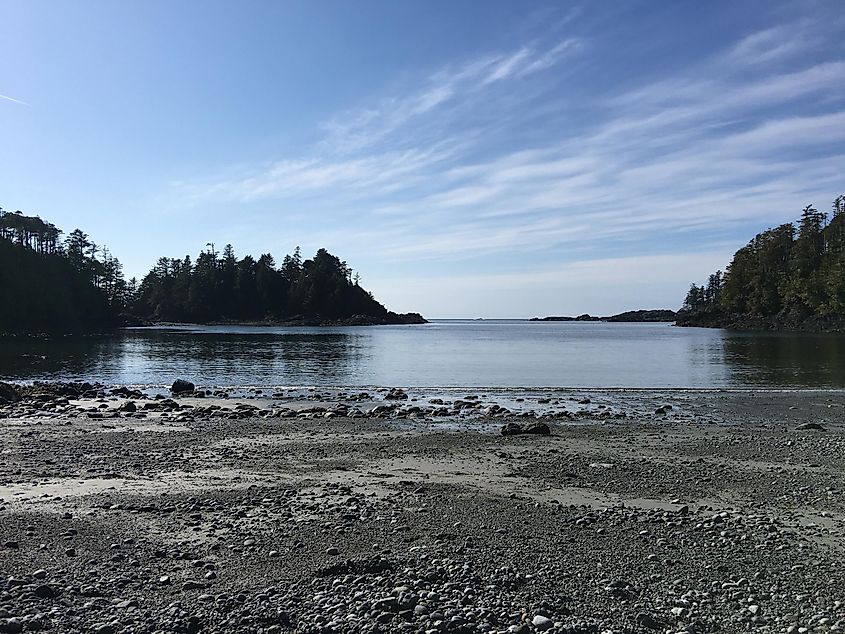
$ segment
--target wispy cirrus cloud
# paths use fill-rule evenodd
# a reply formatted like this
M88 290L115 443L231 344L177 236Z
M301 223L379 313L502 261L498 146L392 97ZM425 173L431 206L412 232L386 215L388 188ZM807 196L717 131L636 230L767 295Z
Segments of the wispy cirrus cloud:
M454 261L513 253L554 253L558 260L656 247L684 252L721 242L731 227L777 222L797 213L800 203L836 194L845 172L845 86L845 62L831 46L828 55L806 61L806 52L819 46L800 38L801 29L780 25L748 35L665 77L615 91L596 90L589 53L597 57L608 43L571 36L541 47L536 40L507 51L464 60L423 76L417 89L379 98L363 108L346 112L324 125L325 137L310 156L285 159L253 169L251 173L192 186L194 200L210 195L246 204L267 201L300 205L305 196L315 211L342 208L354 210L356 227L314 228L313 240L332 245L366 244L366 254L392 261Z
M3 100L25 106L32 106L28 102L18 99L2 94L0 94L0 100Z
M802 51L813 45L812 33L808 33L807 25L802 22L786 25L781 25L752 33L742 39L729 49L726 56L729 60L748 65L760 64L775 61Z
M422 88L407 95L383 98L374 105L355 111L344 112L324 125L327 135L320 147L327 152L350 153L377 145L386 138L430 114L435 110L453 106L456 100L464 103L468 99L475 99L495 85L508 80L520 79L554 66L570 55L575 55L584 45L579 38L568 38L550 47L526 46L509 53L487 55L434 72L424 80Z

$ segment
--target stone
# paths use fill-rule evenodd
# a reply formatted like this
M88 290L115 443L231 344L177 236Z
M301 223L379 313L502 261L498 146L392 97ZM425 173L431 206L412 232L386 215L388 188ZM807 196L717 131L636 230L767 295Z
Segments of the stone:
M638 613L636 616L636 622L646 628L649 629L659 630L663 628L663 624L647 613Z
M805 431L812 430L823 431L827 431L825 427L818 423L814 422L803 423L798 425L795 429L797 431Z
M21 399L16 388L8 383L0 382L0 404L9 403L18 403Z
M551 431L549 427L546 423L534 423L524 428L524 433L528 434L541 435L550 435Z
M34 593L36 596L42 599L50 599L55 597L56 593L55 589L51 586L47 584L42 584L35 588Z
M182 590L187 591L206 588L205 584L195 581L188 580L190 581L185 581L182 585Z
M4 634L18 634L23 631L23 623L19 619L15 618L9 618L4 622L0 621L0 631Z
M175 394L187 393L195 391L195 384L189 381L181 379L176 379L172 385L171 390L172 393Z
M542 615L535 615L532 620L532 625L539 631L545 631L551 629L554 625L552 620Z
M408 396L406 392L399 388L391 388L388 392L385 397L386 400L407 400Z

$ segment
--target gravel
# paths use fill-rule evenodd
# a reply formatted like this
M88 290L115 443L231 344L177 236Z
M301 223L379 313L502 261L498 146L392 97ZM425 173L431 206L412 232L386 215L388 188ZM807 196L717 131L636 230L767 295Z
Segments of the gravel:
M0 632L326 632L566 632L571 633L676 632L836 632L845 629L845 435L839 420L844 397L837 393L634 393L546 394L524 399L526 417L475 393L422 406L416 413L414 390L393 390L389 399L366 409L365 398L313 401L296 410L273 402L212 398L156 399L134 391L75 384L27 387L20 401L0 406L3 459L0 469ZM546 426L550 434L500 434L506 424ZM585 414L550 416L541 407L562 408L592 408ZM823 419L825 431L798 426Z

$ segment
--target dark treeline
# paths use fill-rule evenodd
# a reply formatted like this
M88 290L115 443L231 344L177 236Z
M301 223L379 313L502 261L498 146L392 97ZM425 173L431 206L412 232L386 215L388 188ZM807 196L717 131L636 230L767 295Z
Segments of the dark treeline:
M125 281L121 263L77 228L61 240L63 232L52 224L20 212L10 213L0 210L0 333L73 333L105 331L122 324L155 321L207 323L248 321L253 322L344 323L356 324L417 323L424 321L418 314L398 315L387 310L366 291L346 263L321 248L312 259L303 260L298 248L278 265L269 253L255 259L249 256L237 259L230 244L219 254L212 245L192 262L189 255L182 259L161 258L140 283L135 278Z
M75 333L109 330L118 323L117 316L125 310L128 296L119 261L90 241L87 235L79 230L72 231L62 242L62 231L37 217L24 216L21 212L9 213L0 208L0 333Z
M184 322L257 321L280 321L374 323L394 323L420 321L416 315L403 317L390 312L361 287L358 280L346 263L323 249L318 250L314 257L303 261L298 248L278 265L271 254L263 254L257 260L248 255L238 260L231 245L227 245L219 255L210 244L209 249L200 253L193 263L188 255L183 259L161 258L138 286L132 308L132 313L143 319Z
M845 327L845 196L839 196L834 202L831 216L809 205L805 207L797 224L787 223L759 234L744 247L737 251L724 274L720 270L711 275L705 285L691 285L678 318L678 325L722 327L744 329L839 330Z

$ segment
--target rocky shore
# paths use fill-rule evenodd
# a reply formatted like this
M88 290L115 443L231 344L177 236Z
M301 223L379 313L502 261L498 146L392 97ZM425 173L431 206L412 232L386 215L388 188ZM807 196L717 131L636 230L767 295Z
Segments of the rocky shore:
M701 311L697 312L681 311L677 314L676 325L682 327L697 327L716 328L739 331L805 332L810 333L840 333L845 331L845 320L840 316L834 314L825 316L808 314L800 311L784 311L776 315L767 316L719 311Z
M839 392L611 391L534 392L508 396L469 392L434 395L396 388L355 393L297 390L239 395L229 390L182 385L172 394L83 383L0 387L0 632L426 632L595 632L836 632L845 629L845 394Z

